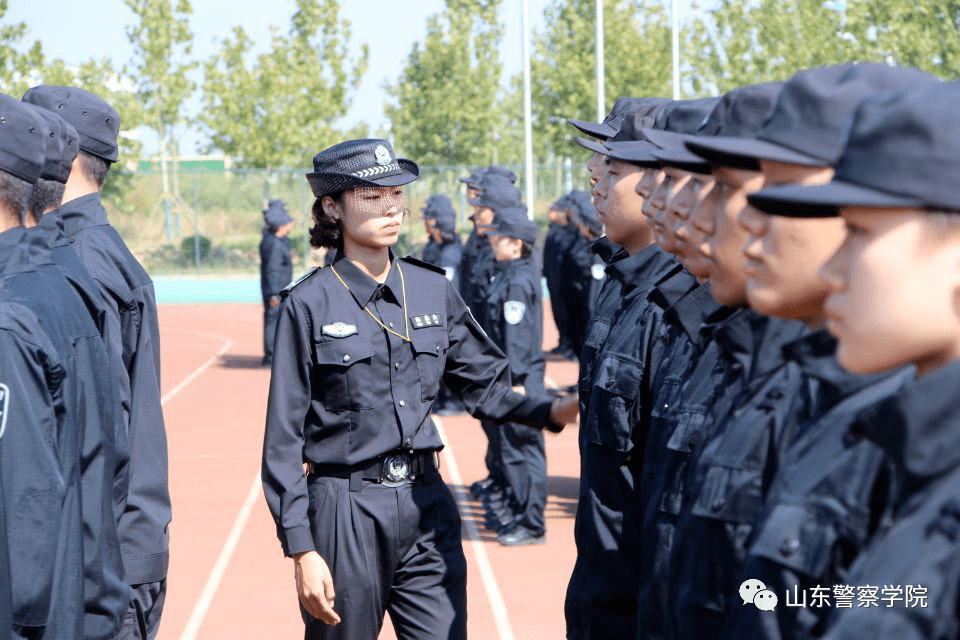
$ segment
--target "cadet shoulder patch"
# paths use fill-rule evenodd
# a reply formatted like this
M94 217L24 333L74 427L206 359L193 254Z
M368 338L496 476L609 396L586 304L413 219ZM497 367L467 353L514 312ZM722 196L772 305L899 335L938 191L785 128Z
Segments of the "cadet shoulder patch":
M313 268L296 279L283 288L280 293L281 296L286 297L290 293L292 289L299 285L320 270L319 268Z
M423 261L411 256L407 256L400 258L401 261L421 267L442 275L446 276L446 270L443 268Z
M503 307L504 313L504 317L507 323L513 325L519 324L523 318L525 313L525 305L523 302L510 300L505 302Z
M445 276L447 280L453 282L455 276L456 270L453 266L449 266L444 267Z
M601 280L606 276L605 269L605 265L598 263L594 263L591 267L591 273L592 277L596 280Z
M4 384L0 382L0 438L2 438L5 430L9 408L9 388Z

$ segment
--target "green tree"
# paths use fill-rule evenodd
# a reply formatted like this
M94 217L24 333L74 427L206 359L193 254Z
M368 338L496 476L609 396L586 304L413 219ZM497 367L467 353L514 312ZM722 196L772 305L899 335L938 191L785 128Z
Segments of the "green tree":
M247 54L254 42L241 26L234 27L233 36L222 43L221 50L204 64L204 108L200 120L210 139L208 149L218 149L234 157L238 166L258 168L305 167L316 152L341 140L344 134L335 128L335 122L346 114L350 105L349 92L356 88L367 68L368 50L364 44L356 58L349 55L351 32L349 21L339 16L339 4L334 0L297 0L297 13L293 16L289 35L282 35L274 27L270 49L248 64ZM352 134L364 134L366 127L362 126Z
M40 42L36 41L25 50L21 50L27 31L27 25L21 22L13 24L0 24L0 91L15 96L21 96L30 86L30 74L33 70L41 68L43 63L43 54ZM0 0L0 21L8 11L8 0Z
M397 82L386 88L393 101L385 106L385 112L390 121L393 141L403 153L425 164L464 164L492 161L498 137L502 138L502 110L498 107L502 69L498 48L504 31L499 18L500 0L447 0L445 10L428 18L426 42L415 43L407 59L407 63Z
M566 124L567 119L595 120L597 97L595 79L596 55L595 0L555 0L545 11L545 31L536 36L531 63L535 148L540 157L569 155L571 128ZM605 94L610 104L619 96L669 96L671 92L671 37L669 16L660 0L608 0L604 5L604 36Z

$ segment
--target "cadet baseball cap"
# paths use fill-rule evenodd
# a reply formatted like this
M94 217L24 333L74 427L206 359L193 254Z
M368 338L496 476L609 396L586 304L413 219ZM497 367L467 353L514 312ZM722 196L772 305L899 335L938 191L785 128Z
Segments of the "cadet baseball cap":
M397 157L390 142L380 139L360 139L342 142L326 149L315 155L313 159L314 171L305 175L316 198L358 187L375 187L398 186L410 183L419 178L419 168L415 162Z
M703 157L692 152L684 146L686 142L720 135L729 136L749 136L759 130L768 117L771 108L784 86L783 81L750 85L734 89L723 95L694 134L683 133L658 129L643 130L646 136L663 149L652 152L654 156L665 164L689 171L704 174L710 174L710 163Z
M288 223L293 219L289 216L283 201L279 199L271 199L263 213L265 222L270 229L275 230Z
M480 194L468 202L472 205L490 208L496 210L507 207L521 205L521 193L509 180L500 176L493 175L485 178L479 186Z
M532 245L536 242L539 229L536 223L528 218L526 205L504 207L497 211L493 224L486 226L485 231L487 236L500 236L520 239Z
M441 217L449 215L451 217L455 218L455 212L451 201L446 195L440 194L434 194L429 197L423 211L423 218L437 220Z
M615 102L609 114L599 123L570 119L568 123L587 135L600 140L606 140L615 136L620 127L623 118L629 113L640 113L642 117L649 117L652 123L659 108L672 101L671 99L646 97L640 98L620 97Z
M598 215L590 194L584 191L574 190L569 195L571 203L571 212L576 221L586 226L596 233L602 230L602 225L599 220Z
M550 206L549 210L560 211L568 211L571 205L570 198L570 193L564 195L559 198Z
M692 133L699 128L719 100L716 96L709 98L675 101L664 107L658 114L652 128L669 130L680 133ZM661 148L645 134L652 127L642 125L635 131L631 132L631 138L623 140L613 139L605 144L606 154L613 158L649 168L659 167L660 161L653 153Z
M482 176L484 172L484 168L477 168L472 171L470 175L466 177L462 177L458 178L459 181L466 184L471 187L477 183Z
M884 91L904 90L937 80L934 76L915 69L872 63L849 63L840 65L800 71L786 82L763 127L752 136L725 133L711 140L693 141L689 145L692 150L710 160L723 164L735 165L745 159L756 161L762 159L809 166L834 166L842 150L844 125L860 101L866 97Z
M114 108L101 98L85 90L73 87L42 85L28 90L23 97L23 101L54 112L75 128L79 135L79 149L110 162L115 162L118 158L118 138L120 127L120 117Z
M908 207L960 211L960 183L956 179L960 172L960 121L956 114L956 106L960 101L960 82L934 82L911 90L887 92L868 97L855 109L832 182L822 185L790 185L765 189L748 196L750 204L771 214L798 217L833 217L841 206L889 208Z
M45 164L45 147L47 139L47 127L43 119L30 107L8 95L0 94L0 170L34 185L40 177Z
M498 176L507 179L512 184L516 184L517 177L514 172L501 166L495 165L490 165L484 172L484 176Z
M65 184L71 171L73 162L77 155L79 138L77 131L55 113L28 103L22 103L44 122L45 148L45 159L40 178Z

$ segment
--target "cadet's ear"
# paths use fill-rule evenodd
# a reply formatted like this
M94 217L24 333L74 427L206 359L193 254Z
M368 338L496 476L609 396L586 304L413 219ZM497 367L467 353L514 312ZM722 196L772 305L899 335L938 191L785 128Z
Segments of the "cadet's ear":
M336 220L342 220L343 212L341 204L335 199L329 196L323 196L320 202L325 213Z

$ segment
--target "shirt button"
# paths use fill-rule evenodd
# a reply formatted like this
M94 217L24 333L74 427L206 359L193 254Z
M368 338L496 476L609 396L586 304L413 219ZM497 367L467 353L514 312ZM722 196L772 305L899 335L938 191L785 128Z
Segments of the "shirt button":
M712 504L712 511L718 511L725 505L726 501L724 498L717 498Z
M800 547L800 542L797 538L792 538L783 541L780 548L782 555L789 557L796 553Z
M343 362L349 362L351 358L349 354L344 354L343 357Z
M391 322L389 322L388 325L391 329L392 328L394 327L394 324Z
M399 369L400 368L400 364L399 362L395 362L394 365L395 369Z
M405 401L400 399L399 404L400 407L404 407L405 405Z

